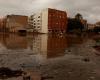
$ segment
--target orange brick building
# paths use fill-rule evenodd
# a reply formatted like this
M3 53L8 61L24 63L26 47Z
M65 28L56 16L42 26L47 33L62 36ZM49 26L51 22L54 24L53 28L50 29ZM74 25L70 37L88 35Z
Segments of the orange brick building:
M55 9L48 8L41 11L42 12L32 15L31 16L31 20L30 18L31 22L30 20L31 24L31 26L33 26L34 31L41 33L65 33L66 31L68 21L67 20L67 15L66 11L57 10Z
M48 11L48 28L49 32L59 32L64 33L66 31L67 23L67 13L64 11L63 11L52 9L49 8Z

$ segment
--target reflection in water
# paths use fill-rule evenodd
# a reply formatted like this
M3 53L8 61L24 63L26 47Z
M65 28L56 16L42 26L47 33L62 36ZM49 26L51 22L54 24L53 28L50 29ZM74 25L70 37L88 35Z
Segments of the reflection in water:
M49 35L48 38L48 43L47 41L48 46L47 44L47 49L48 53L47 51L48 55L47 53L47 58L55 57L59 56L63 56L66 48L68 47L68 43L67 45L68 41L66 38L67 37L62 36L64 37L57 36L55 35L51 36L53 35Z
M41 77L40 73L38 72L36 72L30 71L29 70L23 73L23 80L42 80Z
M45 34L41 35L34 35L20 36L16 34L0 34L0 50L4 49L7 50L17 50L15 51L20 50L24 50L22 51L26 50L33 51L33 53L38 54L36 55L42 56L46 58L51 58L59 56L62 56L66 54L64 53L66 49L67 48L73 45L74 44L80 44L84 41L83 40L80 36L80 38L74 37L67 37L69 36L65 37L66 36L49 35Z
M28 66L32 66L32 68L34 64L34 66L36 65L37 67L39 63L39 67L40 66L39 62L40 64L43 60L43 62L50 59L63 56L66 54L65 52L67 48L71 47L77 44L82 44L83 42L83 38L81 37L64 36L52 35L43 34L41 35L32 35L20 36L16 34L0 34L0 54L2 53L3 55L2 51L6 51L7 54L12 53L16 54L14 55L9 55L5 56L5 54L2 60L0 61L3 61L3 59L6 61L8 61L7 64L8 65L11 64L11 66L12 66L15 67L17 63L18 64L20 63L22 68L26 66L26 67ZM34 71L30 71L25 69L24 71L27 72L22 75L21 79L17 79L20 80L41 80L54 78L51 76L41 77L40 72ZM17 53L19 53L22 55L17 55L17 59L16 56ZM29 55L27 56L26 54L24 55L21 53L26 53ZM1 62L2 64L0 65L6 65L2 62ZM5 57L8 59L4 59ZM13 62L14 64L14 66L13 66ZM31 54L29 53L32 52ZM14 80L16 79L11 79ZM9 51L10 49L10 53ZM32 65L31 63L32 61ZM26 64L23 64L24 63Z
M6 37L5 44L6 48L9 49L27 49L27 41L25 37L20 36L12 34L13 35L8 35L8 37Z

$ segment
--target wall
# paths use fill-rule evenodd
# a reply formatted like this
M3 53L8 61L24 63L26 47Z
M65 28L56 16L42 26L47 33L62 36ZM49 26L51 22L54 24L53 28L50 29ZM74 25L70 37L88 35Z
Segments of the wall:
M57 10L55 9L50 9L49 7L48 11L49 9L48 20L48 25L49 31L56 32L61 32L62 33L66 31L67 23L67 13L64 11Z
M41 32L44 33L48 33L48 9L46 9L42 11L42 28Z
M18 30L25 30L26 26L27 28L28 22L28 17L27 16L15 15L9 15L5 18L7 19L6 27L9 28L10 33L11 32L18 32Z
M54 9L47 8L47 9L42 10L42 12L38 13L35 14L31 16L30 23L31 26L33 26L33 30L36 32L43 33L49 33L50 31L54 32L58 32L62 33L66 32L67 22L68 24L67 17L67 13L64 11L62 11ZM37 17L41 16L40 17L40 18ZM38 21L39 19L39 23Z

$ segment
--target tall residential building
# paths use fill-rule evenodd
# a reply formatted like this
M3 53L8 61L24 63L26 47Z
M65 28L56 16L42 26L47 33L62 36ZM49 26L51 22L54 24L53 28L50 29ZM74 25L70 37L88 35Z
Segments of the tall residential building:
M34 27L33 28L34 33L35 32L44 33L54 32L52 33L60 33L58 32L62 33L66 32L67 22L67 13L64 11L62 11L54 9L46 8L48 9L45 9L39 13L37 14L31 15L30 20L29 18L30 26Z
M32 15L31 15L29 19L29 26L31 30L32 28L33 32L41 32L42 19L42 14L40 13Z
M8 28L9 32L15 32L26 31L26 29L28 25L28 17L27 16L19 15L7 15L6 18L6 28Z

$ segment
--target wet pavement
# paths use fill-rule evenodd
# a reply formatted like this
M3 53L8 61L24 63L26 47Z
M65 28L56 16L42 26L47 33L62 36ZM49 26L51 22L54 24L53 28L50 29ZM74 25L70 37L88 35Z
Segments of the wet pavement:
M32 35L20 36L16 34L0 34L0 80L100 80L100 56L97 54L100 54L100 50L95 47L100 47L99 43L100 39L100 35L95 36L95 35L92 37L86 36L68 35L49 35L45 34L39 35ZM12 76L9 77L8 73L11 73Z

